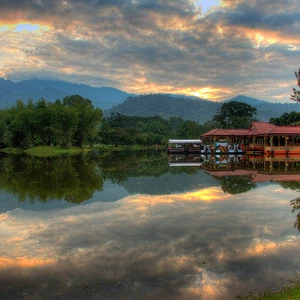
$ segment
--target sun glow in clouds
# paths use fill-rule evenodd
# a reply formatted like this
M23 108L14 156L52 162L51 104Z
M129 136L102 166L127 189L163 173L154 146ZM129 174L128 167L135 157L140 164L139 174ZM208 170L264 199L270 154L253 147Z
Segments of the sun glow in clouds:
M195 89L187 89L183 91L183 93L188 95L198 97L204 99L214 100L218 100L219 99L221 94L223 95L225 94L229 94L233 91L231 91L227 89L223 89L208 87L204 87L204 88L193 90Z

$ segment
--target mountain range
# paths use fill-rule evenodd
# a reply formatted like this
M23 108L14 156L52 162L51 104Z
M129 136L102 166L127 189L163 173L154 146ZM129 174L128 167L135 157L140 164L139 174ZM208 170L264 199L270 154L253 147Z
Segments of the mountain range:
M169 95L161 94L151 94L132 97L128 97L124 102L104 112L106 117L112 113L117 112L124 115L150 116L157 115L167 119L174 116L180 117L186 120L190 120L195 121L201 124L212 119L218 112L224 102L214 102L193 97L173 97ZM300 111L300 105L296 103L273 103L248 97L243 95L241 95L226 101L236 101L245 103L257 108L257 119L261 121L268 121L272 117L279 117L285 112Z
M0 108L10 107L18 99L26 100L30 98L36 100L43 98L49 101L54 101L73 94L78 94L91 100L94 106L104 110L104 116L108 116L115 111L125 115L134 116L152 116L157 115L167 119L173 116L181 117L186 120L190 120L195 121L201 124L212 119L218 112L224 102L215 102L198 98L179 95L165 94L134 95L115 88L107 87L93 87L86 85L61 81L33 79L16 82L0 78ZM257 119L261 121L267 121L272 117L278 117L285 112L300 111L300 105L296 103L274 103L249 97L240 95L227 101L237 101L249 104L257 109Z
M102 87L98 88L82 84L77 84L61 81L38 80L38 79L27 80L18 82L14 82L0 78L0 108L8 107L12 105L17 99L21 99L25 101L30 98L36 100L43 98L49 101L54 101L58 99L62 99L69 95L78 94L93 101L94 106L104 109L108 109L124 101L127 97L132 95L123 91L109 87Z

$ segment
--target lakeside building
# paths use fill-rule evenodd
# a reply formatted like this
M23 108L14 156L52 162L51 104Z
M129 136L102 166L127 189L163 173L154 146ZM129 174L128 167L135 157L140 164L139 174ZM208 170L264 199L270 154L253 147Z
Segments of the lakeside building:
M296 154L300 155L300 126L278 126L265 122L252 122L248 129L214 129L209 131L201 136L204 145L208 145L212 150L212 152L221 152L226 153L231 152L234 147L248 154L258 154L281 155L287 155Z

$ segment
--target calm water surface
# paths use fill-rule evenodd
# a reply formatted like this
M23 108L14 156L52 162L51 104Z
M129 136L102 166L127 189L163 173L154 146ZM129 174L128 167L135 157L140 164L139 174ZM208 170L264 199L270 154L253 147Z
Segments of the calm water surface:
M278 290L291 279L300 276L300 202L299 198L300 182L295 174L299 173L300 163L295 159L270 160L237 158L206 158L192 157L189 161L201 164L205 171L199 166L182 166L188 161L183 157L168 157L163 152L119 152L110 154L92 153L82 156L47 158L32 158L28 156L0 156L0 163L0 293L1 299L217 299L234 299L238 296L269 289ZM238 168L240 176L231 176L230 171L232 167ZM270 177L271 171L285 176Z

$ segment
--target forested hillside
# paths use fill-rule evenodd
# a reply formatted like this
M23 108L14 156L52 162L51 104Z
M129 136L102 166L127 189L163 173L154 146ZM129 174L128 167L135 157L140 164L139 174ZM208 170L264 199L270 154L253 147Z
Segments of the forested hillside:
M218 112L224 102L218 102L220 103L199 99L193 99L186 97L174 97L169 95L157 94L152 94L146 95L132 97L128 97L123 103L116 106L111 109L104 112L104 116L108 116L113 112L117 112L124 115L133 116L152 116L156 115L166 119L173 117L180 117L186 120L190 120L198 122L201 124L211 120ZM227 101L237 101L241 98L241 102L249 104L257 109L257 119L261 121L268 121L271 117L275 118L280 116L283 112L300 111L300 105L296 103L287 103L283 104L279 103L273 103L252 98L241 95Z
M128 97L124 102L105 112L105 116L109 116L113 112L117 112L124 115L133 116L159 116L168 120L171 117L179 117L188 120L197 121L195 122L203 123L212 119L217 113L222 104L200 99L197 100L183 97L176 98L168 95L158 94L151 94L149 95L145 95L133 97Z

